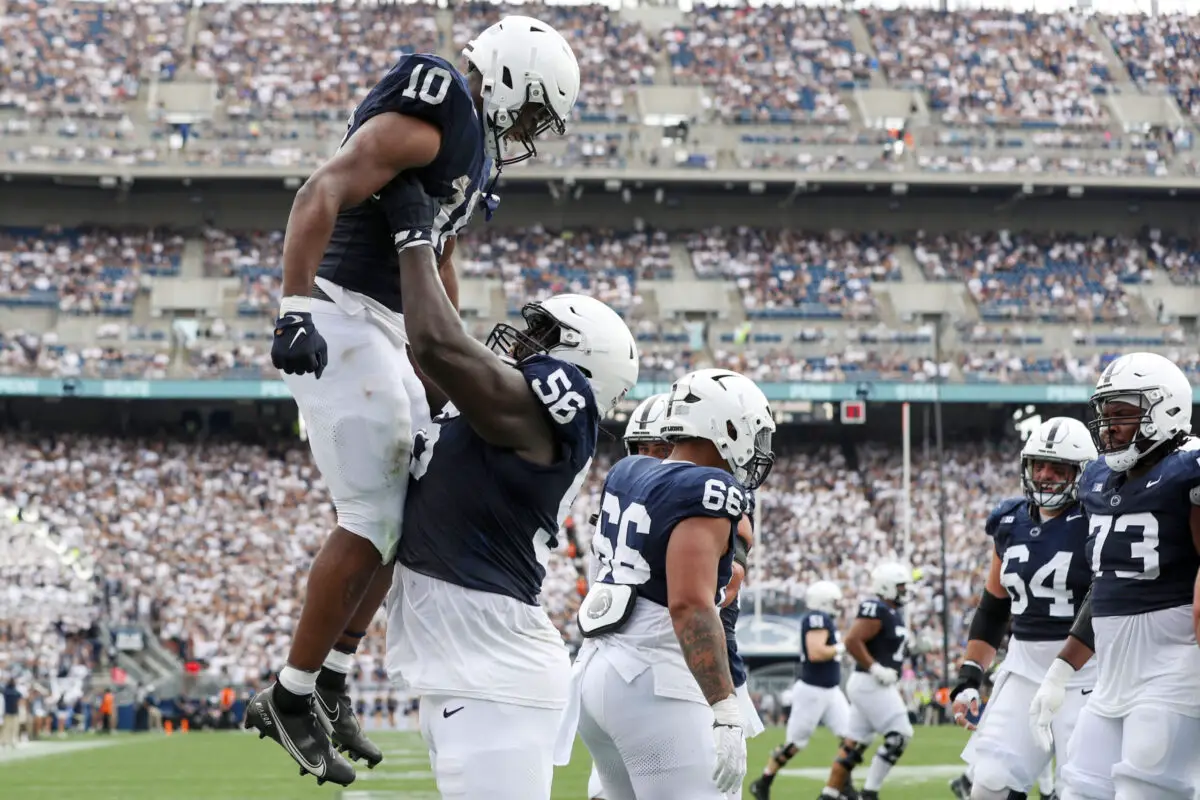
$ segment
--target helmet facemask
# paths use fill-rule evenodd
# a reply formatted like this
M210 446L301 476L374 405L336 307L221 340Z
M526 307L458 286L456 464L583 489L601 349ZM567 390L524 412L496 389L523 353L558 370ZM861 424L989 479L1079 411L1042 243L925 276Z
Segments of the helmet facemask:
M1108 466L1115 471L1122 472L1129 470L1143 458L1168 439L1159 438L1158 427L1154 419L1154 409L1166 398L1166 393L1157 387L1138 390L1117 390L1094 394L1090 403L1094 417L1087 425L1098 452ZM1133 436L1127 441L1114 441L1115 428L1136 425ZM1105 413L1110 403L1119 403L1138 411L1117 415Z
M560 137L566 134L566 122L546 100L547 92L541 79L531 75L527 79L524 104L515 112L505 107L493 107L490 99L493 79L485 79L483 88L484 104L485 143L497 165L501 167L526 161L537 155L535 138L549 129ZM523 151L513 155L506 155L514 141L523 147ZM503 78L511 85L511 74L506 66L502 71Z
M533 355L545 355L560 345L577 345L581 338L577 330L562 323L543 309L539 303L528 303L522 310L526 330L520 330L508 323L496 323L487 340L486 346L502 358L512 363L517 364ZM587 371L580 369L588 378Z
M1061 508L1075 501L1077 494L1078 480L1082 470L1076 462L1034 455L1028 455L1021 458L1021 479L1023 491L1027 499L1037 507L1050 510ZM1038 462L1048 462L1065 465L1075 470L1072 478L1055 483L1048 484L1035 480L1034 471Z

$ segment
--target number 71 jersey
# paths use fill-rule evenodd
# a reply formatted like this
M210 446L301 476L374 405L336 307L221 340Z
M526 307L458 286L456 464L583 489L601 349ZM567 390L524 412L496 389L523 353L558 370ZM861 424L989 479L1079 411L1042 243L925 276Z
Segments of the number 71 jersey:
M637 587L637 596L665 607L668 603L666 558L669 541L676 526L684 520L695 517L716 517L729 523L728 546L718 565L716 603L720 603L732 574L733 538L744 511L746 493L727 471L685 462L662 461L648 456L630 456L616 463L606 478L600 515L593 539L593 552L600 566L596 582Z

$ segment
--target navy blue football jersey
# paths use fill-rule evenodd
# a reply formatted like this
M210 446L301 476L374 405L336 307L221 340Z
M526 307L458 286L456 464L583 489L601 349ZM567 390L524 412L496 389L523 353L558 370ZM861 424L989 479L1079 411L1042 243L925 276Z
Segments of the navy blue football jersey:
M1085 470L1080 483L1081 499L1089 520L1088 558L1093 575L1092 610L1094 616L1131 616L1193 603L1194 584L1200 564L1190 530L1191 492L1200 486L1200 450L1175 450L1136 479L1109 469L1100 458Z
M735 688L742 686L747 682L748 672L745 662L740 654L736 639L736 628L740 613L740 595L733 603L721 609L720 615L725 632L727 647L727 656L729 661L732 680ZM745 512L753 528L755 500L754 492L749 491L744 494Z
M560 446L560 459L550 466L527 461L511 450L486 443L451 406L436 418L431 427L415 436L403 530L398 550L399 562L420 573L470 589L506 595L531 605L537 604L550 550L557 546L557 535L585 478L594 455L599 428L599 412L589 383L576 366L545 355L534 355L518 364L535 395L544 403Z
M1005 499L990 513L984 528L994 541L995 551L1002 561L1001 580L1011 600L1012 635L1018 639L1036 641L1065 639L1080 605L1091 583L1091 573L1087 558L1088 521L1083 508L1076 502L1051 519L1042 521L1031 516L1031 505L1025 497Z
M808 632L815 630L826 631L825 643L832 646L838 642L836 623L831 615L826 612L809 610L805 613L801 621L801 637L799 679L812 686L826 688L839 686L841 681L841 665L839 659L835 658L828 661L814 662L810 660L807 651Z
M733 603L721 609L719 614L725 633L727 648L727 656L729 661L731 677L734 687L738 688L747 682L748 677L746 664L739 652L736 637L736 628L740 613L740 597L735 599Z
M881 627L878 633L866 643L866 648L874 660L885 667L900 671L906 655L907 635L902 611L898 608L893 608L879 598L871 598L860 603L857 617L861 619L875 619L881 621ZM860 665L856 665L856 671L863 672L867 671Z
M438 155L430 164L407 172L439 206L436 216L435 244L439 250L446 236L456 234L465 224L488 181L492 166L485 153L483 127L465 78L445 59L429 54L404 55L357 106L350 117L343 144L368 120L385 112L414 117L434 125L441 131L442 141ZM402 311L398 258L394 245L394 231L388 221L383 204L388 200L387 186L380 193L358 205L341 211L317 274L335 284L363 293L395 311Z
M729 545L718 566L716 603L720 604L732 574L734 537L745 506L745 492L728 471L682 462L660 461L648 456L630 456L616 463L606 478L600 516L593 541L593 551L600 564L597 581L636 587L638 595L662 606L668 605L666 558L669 540L677 524L692 517L711 517L727 520L729 524Z

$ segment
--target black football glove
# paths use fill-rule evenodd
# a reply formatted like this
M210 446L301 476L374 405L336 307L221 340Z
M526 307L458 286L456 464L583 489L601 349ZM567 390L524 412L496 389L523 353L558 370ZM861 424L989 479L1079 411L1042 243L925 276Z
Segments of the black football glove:
M327 343L316 328L310 312L287 310L285 306L275 324L271 355L273 365L284 373L300 375L311 373L319 380L328 362Z

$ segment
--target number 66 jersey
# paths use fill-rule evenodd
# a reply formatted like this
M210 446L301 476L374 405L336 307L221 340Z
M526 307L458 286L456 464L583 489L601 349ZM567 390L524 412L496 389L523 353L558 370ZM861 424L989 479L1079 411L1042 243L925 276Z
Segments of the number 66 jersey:
M588 639L584 647L616 648L622 652L607 655L628 681L648 667L654 670L655 694L660 696L708 704L685 661L668 610L667 553L671 535L681 521L695 517L714 517L729 521L729 546L718 564L714 608L723 602L725 589L732 575L734 536L745 507L745 492L727 471L685 462L660 461L646 456L630 456L617 463L606 477L600 515L591 546L600 566L593 588L580 608L580 625Z
M1193 439L1182 448L1170 453L1136 478L1110 470L1102 461L1092 462L1080 478L1080 497L1089 518L1088 555L1093 573L1092 608L1099 673L1097 687L1088 706L1102 716L1123 717L1136 705L1156 706L1200 718L1200 653L1192 623L1193 588L1200 562L1190 528L1191 508L1200 504L1200 456Z

